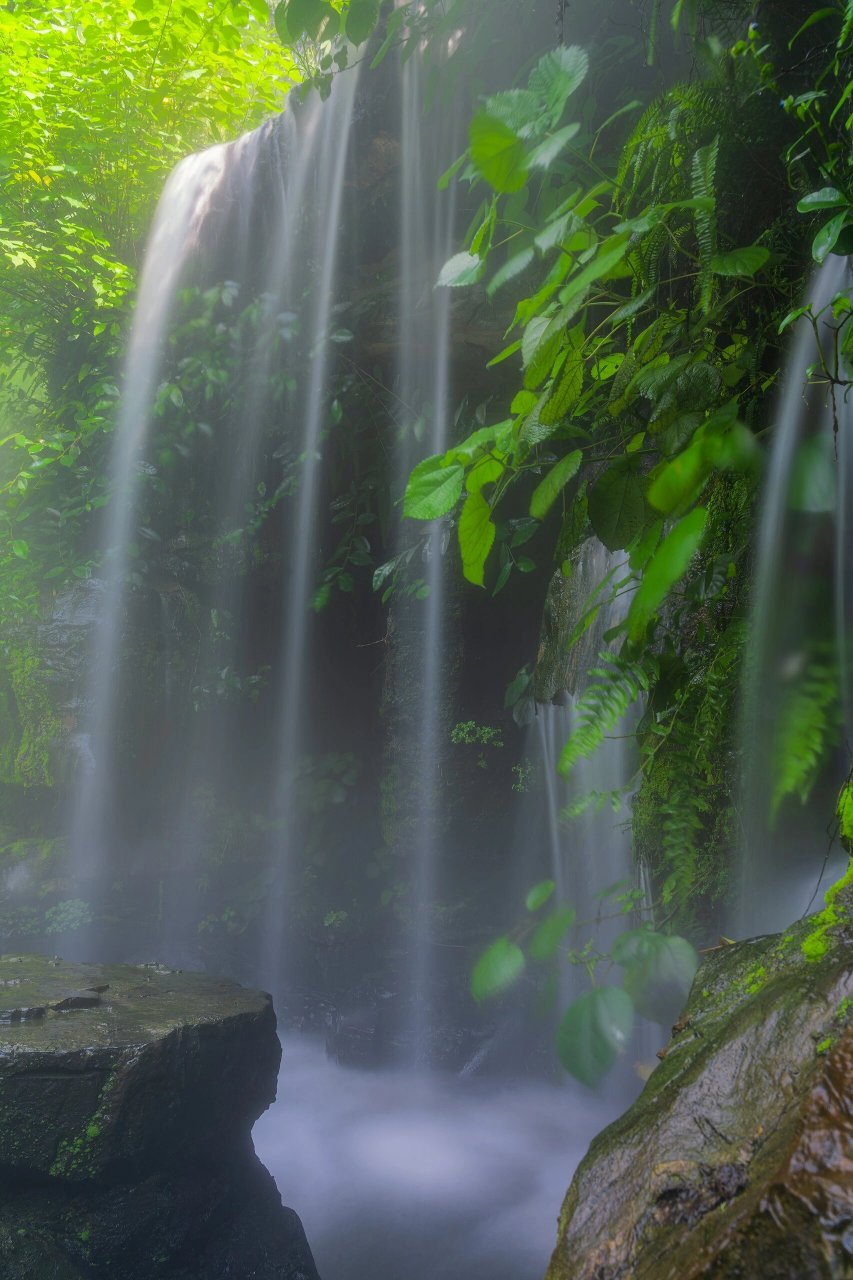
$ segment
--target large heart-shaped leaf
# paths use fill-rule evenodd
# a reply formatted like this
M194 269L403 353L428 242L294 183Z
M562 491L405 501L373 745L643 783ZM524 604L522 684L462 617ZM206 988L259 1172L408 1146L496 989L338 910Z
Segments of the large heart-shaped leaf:
M557 1034L557 1051L564 1068L577 1079L592 1088L613 1065L626 1046L633 1026L634 1006L630 996L622 989L605 985L587 992L572 1003L561 1020Z
M497 995L517 981L525 967L524 955L518 946L504 935L495 941L479 958L473 969L470 985L472 995L478 1003Z
M445 514L453 508L461 495L464 477L464 467L457 461L445 466L444 455L435 455L424 460L415 467L411 473L404 496L404 516L420 520L434 520Z

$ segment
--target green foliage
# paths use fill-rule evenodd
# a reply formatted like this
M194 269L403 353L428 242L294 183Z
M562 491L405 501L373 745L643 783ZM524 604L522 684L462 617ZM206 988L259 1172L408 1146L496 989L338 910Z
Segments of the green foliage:
M557 1034L557 1049L560 1060L567 1071L591 1088L609 1071L626 1048L634 1022L634 1003L627 992L617 987L604 986L593 989L581 996L570 1005L560 1023Z
M474 967L471 978L471 991L475 1000L479 1002L501 993L517 982L525 968L524 955L518 946L506 937L496 939L481 956Z
M253 0L234 0L226 6L148 0L134 11L97 0L82 9L58 0L37 0L0 10L0 299L0 474L7 539L0 553L2 610L15 615L36 609L44 583L58 586L68 577L87 577L92 567L84 538L94 516L109 498L103 471L104 443L114 423L118 390L115 379L142 236L167 171L188 151L232 135L279 107L294 70L293 60L274 38L266 5Z

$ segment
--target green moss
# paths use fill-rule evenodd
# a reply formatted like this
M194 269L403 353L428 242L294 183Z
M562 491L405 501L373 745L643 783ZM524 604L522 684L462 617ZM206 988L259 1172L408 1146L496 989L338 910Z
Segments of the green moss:
M814 918L814 927L803 940L801 944L802 953L809 962L816 962L823 958L828 952L830 945L829 935L832 929L838 927L850 919L850 907L846 897L841 897L843 890L853 888L853 862L852 860L844 876L829 889L825 896L826 908Z
M829 1036L816 1045L816 1053L821 1056L827 1054L831 1049L834 1043L834 1037Z
M756 994L766 984L768 977L766 968L762 965L757 965L746 974L744 978L744 982L747 992L751 994Z
M39 786L52 787L55 781L52 764L53 747L62 730L62 723L53 706L40 657L24 646L7 651L6 668L15 714L9 723L17 722L18 732L14 741L7 739L0 750L0 776L3 780L28 787Z

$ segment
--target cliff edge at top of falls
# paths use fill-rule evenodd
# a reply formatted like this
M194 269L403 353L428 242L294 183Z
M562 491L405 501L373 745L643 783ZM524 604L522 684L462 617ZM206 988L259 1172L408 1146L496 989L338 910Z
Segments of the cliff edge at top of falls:
M759 1280L849 1280L853 1275L853 895L850 873L827 897L827 909L778 935L758 938L712 952L700 966L685 1013L677 1023L665 1055L633 1107L595 1139L575 1175L561 1212L558 1241L546 1280Z
M154 1276L177 1280L319 1280L297 1215L282 1205L274 1183L253 1152L250 1134L253 1123L274 1099L281 1052L270 997L206 975L175 972L155 966L71 965L41 956L4 956L0 962L0 1272L5 1280L154 1280Z

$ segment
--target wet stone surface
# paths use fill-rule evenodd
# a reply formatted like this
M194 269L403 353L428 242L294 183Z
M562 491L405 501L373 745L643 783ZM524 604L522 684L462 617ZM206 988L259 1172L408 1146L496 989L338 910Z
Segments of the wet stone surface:
M317 1280L298 1217L281 1206L274 1182L254 1155L250 1136L252 1124L274 1099L281 1052L270 997L206 975L174 972L154 966L73 966L44 956L0 957L0 1274L8 1278L120 1275L128 1280L162 1276L210 1280L237 1274L262 1280Z
M744 942L709 954L699 969L685 1014L675 1024L672 1040L636 1104L594 1140L567 1194L547 1280L694 1280L706 1276L734 1280L847 1280L853 1273L853 915L848 888L827 913L801 922L784 933Z

